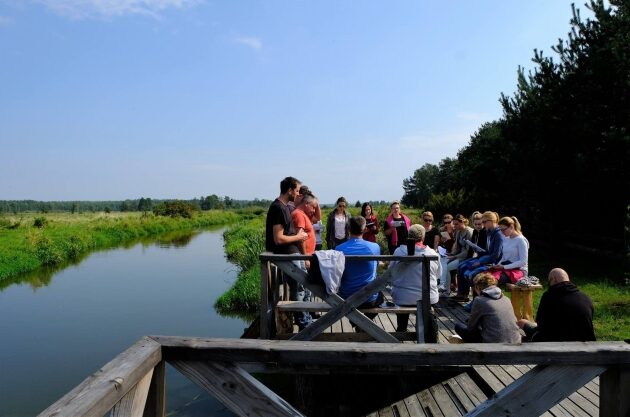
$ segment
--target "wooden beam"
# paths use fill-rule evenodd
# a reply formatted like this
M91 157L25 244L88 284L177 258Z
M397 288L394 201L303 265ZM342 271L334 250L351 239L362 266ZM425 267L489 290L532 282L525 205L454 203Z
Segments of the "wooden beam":
M151 338L144 337L113 359L102 368L86 379L79 385L45 410L40 413L39 417L59 417L66 416L70 417L103 415L110 411L115 404L161 361L162 357L160 344Z
M233 412L241 416L301 416L302 414L287 402L238 366L230 363L187 361L174 360L168 362L187 377L213 395Z
M166 414L166 372L165 361L161 360L154 368L146 404L143 417L164 417Z
M143 417L144 411L153 373L153 369L152 369L112 408L110 417Z
M286 261L282 261L275 264L286 274L309 289L315 294L333 306L331 310L315 322L290 339L293 340L311 340L315 337L323 332L335 322L346 316L354 321L356 325L380 342L399 343L397 339L389 334L360 312L354 309L360 305L372 294L385 287L391 275L391 271L386 271L382 276L378 277L374 280L345 300L340 297L336 294L327 294L321 285L314 285L308 282L307 275L304 271L295 266L292 262Z
M438 256L429 256L413 257L405 255L404 256L384 255L345 255L345 260L363 260L367 261L371 260L382 261L390 261L415 262L419 262L418 258L425 258L429 260L439 260ZM262 261L270 261L274 263L283 261L306 260L312 260L316 255L286 254L273 254L269 252L264 252L258 257Z
M270 262L262 261L260 265L261 277L260 286L261 296L260 301L261 305L260 324L260 337L263 339L268 339L271 337L270 330L270 317L273 307L269 305L269 289L271 276L270 271Z
M630 344L623 342L556 342L513 344L422 344L339 343L331 342L302 342L242 339L213 339L167 336L152 336L163 348L163 354L167 360L182 358L233 361L275 362L301 364L342 364L363 366L372 365L414 366L435 365L503 365L526 364L580 365L630 365Z
M602 366L566 366L545 365L535 367L466 415L468 417L493 417L497 416L524 417L536 416L542 414L571 394L595 377L604 372L606 368Z
M626 366L614 366L608 368L600 377L600 386L599 390L600 398L600 417L619 417L630 416L630 367Z

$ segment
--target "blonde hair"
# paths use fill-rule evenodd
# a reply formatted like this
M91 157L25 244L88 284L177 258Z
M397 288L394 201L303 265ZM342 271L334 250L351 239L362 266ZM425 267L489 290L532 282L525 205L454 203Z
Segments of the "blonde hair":
M514 225L514 229L518 234L522 234L520 222L518 220L515 216L508 216L501 218L498 223L498 224L509 227Z
M471 220L473 220L473 223L475 219L481 219L482 217L482 213L478 211L474 211L471 216Z
M492 285L496 285L497 281L491 273L487 272L482 272L475 276L473 280L474 285L478 290L482 290Z
M423 217L425 216L430 217L433 221L434 219L434 217L432 212L430 211L424 211L421 215L421 217L425 218Z
M482 214L482 220L489 220L495 223L497 223L499 219L499 217L497 213L492 211L487 211Z

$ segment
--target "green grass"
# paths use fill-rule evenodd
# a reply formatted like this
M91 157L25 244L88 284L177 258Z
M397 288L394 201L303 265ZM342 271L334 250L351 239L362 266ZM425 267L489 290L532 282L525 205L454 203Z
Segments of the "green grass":
M264 215L263 216L244 221L230 227L224 234L226 256L230 261L236 264L239 269L239 273L233 286L215 301L215 307L220 314L229 315L253 315L258 312L260 304L260 267L258 255L265 250L264 221Z
M114 247L143 238L154 237L173 231L187 231L234 222L243 217L252 217L247 210L241 213L233 211L210 211L200 213L189 219L155 216L150 213L100 213L78 214L60 213L44 214L24 214L19 216L3 216L0 220L0 283L21 274L35 270L43 266L53 266L76 260L93 250Z
M534 295L534 313L536 313L543 292L548 288L547 281L548 272L555 267L561 267L567 271L572 281L578 288L592 299L594 307L594 316L593 321L596 337L598 341L626 340L630 339L630 285L625 282L622 261L617 262L602 259L596 255L583 255L572 253L552 252L531 248L529 260L530 274L539 277L544 287L543 291L537 291Z

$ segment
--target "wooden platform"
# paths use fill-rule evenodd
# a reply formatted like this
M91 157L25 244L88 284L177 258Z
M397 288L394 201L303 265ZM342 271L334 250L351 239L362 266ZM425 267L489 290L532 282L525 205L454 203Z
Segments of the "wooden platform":
M497 393L532 369L532 365L479 365L472 367L472 370L445 381L370 414L370 416L445 416L463 416L493 395ZM560 417L573 416L594 417L599 416L599 377L592 380L542 415ZM469 315L459 303L442 299L436 311L439 328L439 343L448 344L448 336L454 333L454 327L457 322L464 323ZM390 330L395 316L380 314L377 321ZM411 315L409 327L414 327L415 318Z

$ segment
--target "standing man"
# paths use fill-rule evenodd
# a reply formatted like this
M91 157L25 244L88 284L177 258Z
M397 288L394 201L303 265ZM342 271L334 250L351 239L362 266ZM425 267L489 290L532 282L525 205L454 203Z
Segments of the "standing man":
M592 320L594 308L591 299L585 294L580 292L570 280L567 272L560 268L554 268L549 272L548 280L550 287L542 296L537 313L535 324L524 319L518 320L518 324L533 341L537 342L560 341L596 341Z
M266 250L276 254L300 254L298 246L309 237L304 231L297 232L288 205L289 202L293 202L299 193L300 181L292 177L285 177L280 184L280 194L278 198L273 201L268 211L266 221ZM286 277L290 290L289 299L295 301L302 301L304 297L304 291L302 286L291 278ZM300 314L296 317L298 326L302 328L310 324L311 316L306 312ZM296 265L300 267L304 266L304 261L295 261Z
M342 277L338 293L342 298L346 299L374 280L376 276L377 266L377 261L372 261L346 260L345 267ZM380 248L378 244L364 240L362 236L366 226L366 220L361 216L352 216L349 221L350 229L350 238L345 242L337 246L335 250L342 252L346 255L380 255ZM383 302L384 298L380 291L371 295L369 299L356 308L370 308L377 307ZM374 313L367 313L366 316L372 319L377 315Z

